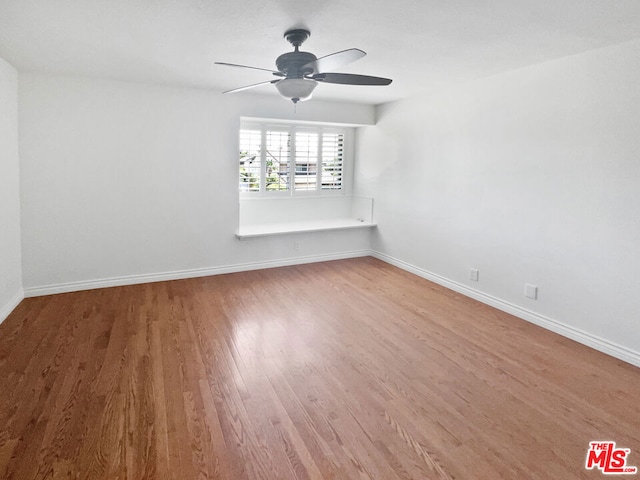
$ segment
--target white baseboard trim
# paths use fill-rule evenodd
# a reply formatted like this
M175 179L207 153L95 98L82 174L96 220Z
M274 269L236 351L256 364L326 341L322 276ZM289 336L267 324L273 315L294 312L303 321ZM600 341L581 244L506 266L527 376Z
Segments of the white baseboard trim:
M193 269L147 274L125 276L48 285L24 288L24 297L33 297L78 291L129 285L207 276L270 268L328 261L367 256L371 254L371 250L358 250L337 253L294 257L266 261Z
M0 324L20 302L24 298L102 288L215 275L270 268L367 256L371 256L474 299L566 337L636 366L640 367L640 352L632 350L545 316L539 314L498 298L484 293L378 251L358 250L331 254L314 255L214 267L148 274L117 277L24 288L6 305L0 309Z
M0 323L2 323L11 313L25 297L24 290L20 289L9 302L0 308Z
M378 251L373 251L370 255L376 258L457 292L537 325L626 362L636 366L640 367L640 352L632 350L563 323L487 294L423 269Z

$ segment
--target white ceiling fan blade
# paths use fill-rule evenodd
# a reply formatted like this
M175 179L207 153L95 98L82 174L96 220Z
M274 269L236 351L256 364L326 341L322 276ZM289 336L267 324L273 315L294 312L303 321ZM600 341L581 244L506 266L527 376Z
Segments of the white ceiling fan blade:
M280 81L279 79L277 80L272 80L261 82L254 84L245 86L222 92L223 94L234 93L246 90L263 85L270 84L274 84Z
M234 67L239 68L243 68L264 71L269 72L277 76L283 76L285 75L280 72L268 69L257 67L235 64L223 62L214 62L214 64L218 65Z
M322 73L343 67L365 56L367 54L363 51L358 49L353 48L327 55L309 63L304 65L302 69L312 68L314 73Z

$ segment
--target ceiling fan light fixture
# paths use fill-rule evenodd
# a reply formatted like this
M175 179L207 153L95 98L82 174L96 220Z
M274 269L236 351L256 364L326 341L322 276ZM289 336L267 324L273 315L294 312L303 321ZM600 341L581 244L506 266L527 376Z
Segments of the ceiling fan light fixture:
M290 100L294 103L307 100L311 98L313 92L316 87L318 82L314 80L305 78L286 78L279 81L275 84L280 94L285 98Z

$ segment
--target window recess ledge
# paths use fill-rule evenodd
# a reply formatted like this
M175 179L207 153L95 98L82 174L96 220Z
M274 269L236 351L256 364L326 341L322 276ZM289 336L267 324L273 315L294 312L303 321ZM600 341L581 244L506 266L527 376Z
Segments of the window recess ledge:
M276 223L256 225L245 225L241 227L236 235L239 239L266 236L290 234L304 232L312 232L361 228L368 228L375 227L376 224L362 219L344 218L336 218L334 219L310 220L304 221Z
M240 212L239 227L236 236L241 239L245 238L298 233L375 227L373 220L373 198L343 195L339 196L284 198L261 198L240 200Z

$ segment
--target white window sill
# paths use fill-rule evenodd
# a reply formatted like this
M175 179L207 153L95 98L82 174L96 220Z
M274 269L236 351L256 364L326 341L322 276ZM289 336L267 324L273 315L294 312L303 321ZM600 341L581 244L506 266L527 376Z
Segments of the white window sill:
M291 222L271 223L259 225L242 225L236 235L239 239L247 238L308 232L338 230L376 227L375 223L349 218L333 218L335 219L310 220Z

